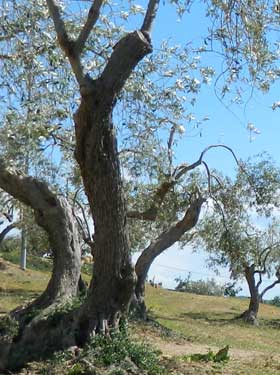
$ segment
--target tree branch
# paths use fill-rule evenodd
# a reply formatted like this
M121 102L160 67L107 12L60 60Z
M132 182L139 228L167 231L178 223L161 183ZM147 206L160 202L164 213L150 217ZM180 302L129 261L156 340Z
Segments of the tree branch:
M188 208L182 220L179 221L161 234L150 246L156 250L156 253L161 252L168 248L180 239L184 233L193 228L196 224L198 220L202 204L206 201L201 197L199 197L192 202Z
M259 288L262 283L262 274L263 273L259 272L259 280L256 286L257 290Z
M128 212L127 215L129 218L138 219L142 220L155 221L158 213L158 211L163 202L166 195L175 183L174 181L166 181L162 183L156 191L152 199L152 203L150 208L143 212L133 211L133 210Z
M49 10L50 15L53 20L58 39L61 46L66 45L70 42L70 40L66 29L65 24L60 13L60 10L55 0L46 0Z
M175 125L173 125L170 130L169 138L167 144L168 148L168 152L169 168L169 173L171 176L172 172L172 166L173 162L172 148L174 140L175 131L176 129Z
M13 224L9 224L6 228L4 228L0 234L0 245L1 243L4 239L5 237L10 231L18 226L18 223L11 223Z
M186 212L182 220L173 225L165 231L160 234L155 241L154 241L145 249L136 262L135 269L137 276L143 273L143 272L147 274L149 268L153 260L160 254L175 243L181 238L183 234L193 228L196 224L199 218L200 213L202 204L206 201L200 196L191 203Z
M77 51L80 54L84 48L86 42L93 28L99 17L100 13L101 6L103 5L104 0L94 0L92 5L88 13L88 16L86 21L76 41L76 45Z
M173 177L177 180L181 177L187 172L194 169L198 166L202 164L203 158L207 152L211 149L216 148L224 148L230 152L233 156L238 166L240 166L240 164L233 150L229 147L225 145L221 144L217 144L215 145L211 145L204 149L201 154L198 160L192 164L190 165L182 165L175 169L174 174L173 172Z
M85 76L83 72L83 68L81 64L79 51L76 45L75 41L70 39L66 29L65 24L62 18L59 7L55 0L46 0L49 10L50 15L53 20L58 39L59 44L62 49L65 53L68 58L78 83L81 87L83 85L85 80Z
M255 273L260 273L265 274L266 272L266 264L267 260L271 253L274 248L275 247L280 245L279 241L278 243L277 241L276 243L269 246L262 250L262 251L259 257L259 266L263 267L263 269L261 270L256 270ZM262 258L264 255L264 259L262 261Z
M142 31L135 31L125 36L116 44L107 64L99 79L99 81L104 87L106 91L108 100L108 105L110 106L114 104L117 96L123 88L127 79L128 79L131 73L136 66L143 58L143 57L152 52L152 47L150 42Z
M199 159L195 162L190 165L182 165L176 168L175 169L172 175L171 180L163 182L156 191L152 200L152 204L150 208L143 212L133 210L128 212L128 216L129 218L152 221L156 220L157 215L159 209L163 202L166 195L170 190L178 181L183 175L199 166L203 164L206 169L208 177L208 185L209 193L211 193L210 181L211 177L209 169L207 165L203 160L204 155L205 156L206 152L213 148L221 147L226 149L230 151L234 157L235 161L239 165L238 159L236 157L232 149L227 146L220 144L215 145L211 145L204 149L200 155ZM168 143L172 142L173 133L171 131Z
M91 238L91 234L88 222L86 216L84 209L81 204L82 203L78 202L77 203L81 210L83 218L85 224L87 229L88 237Z
M264 295L268 290L272 289L275 285L280 284L280 279L277 280L264 289L260 295L260 296L262 299Z
M141 29L141 31L150 35L153 23L156 17L157 12L159 5L160 0L150 0L148 4L147 10L145 16Z

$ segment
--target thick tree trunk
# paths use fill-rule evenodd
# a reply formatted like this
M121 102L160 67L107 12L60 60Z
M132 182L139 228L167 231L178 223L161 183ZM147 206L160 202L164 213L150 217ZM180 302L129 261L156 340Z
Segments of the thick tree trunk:
M18 334L8 342L5 342L5 338L1 338L0 347L0 369L19 367L27 361L36 358L74 343L74 336L71 330L74 320L73 316L62 316L60 320L52 318L56 314L56 306L77 294L80 276L81 258L76 222L70 206L64 198L59 198L49 190L45 183L30 177L24 177L12 174L5 168L4 164L0 162L0 187L17 199L34 209L36 222L47 231L51 248L54 255L53 272L45 292L37 299L24 308L20 308L11 312L11 316L19 321L20 327Z
M116 324L118 314L125 310L129 302L133 289L135 277L130 258L127 233L125 205L115 138L111 115L111 108L100 110L98 103L104 92L98 92L83 99L80 108L75 118L77 134L77 145L76 156L80 166L87 195L93 215L95 232L94 237L94 254L95 258L93 274L93 279L90 286L88 298L81 314L79 341L85 341L91 331L105 331L108 324ZM80 129L87 130L82 132L82 139Z
M24 309L16 309L10 314L17 319L20 319L32 310L37 309L45 308L55 302L76 295L80 276L81 259L80 250L78 239L78 233L75 220L71 208L64 198L59 198L49 190L47 185L43 182L30 177L25 177L12 174L8 171L3 163L0 164L0 187L15 198L34 209L35 218L38 225L45 229L48 234L50 244L54 255L52 276L44 293Z
M137 278L137 282L135 290L135 297L133 300L132 308L137 312L140 317L147 320L147 316L145 302L145 282L151 265L155 258L179 240L182 236L185 233L194 227L198 221L202 204L205 200L201 197L199 197L192 202L187 210L183 219L165 231L142 252L136 263L135 268Z
M151 45L142 32L137 31L126 36L114 47L114 51L99 79L94 81L88 78L85 85L81 88L82 102L75 116L76 142L76 150L75 155L80 167L85 189L89 202L94 222L94 260L93 278L89 290L87 299L81 311L77 332L78 332L77 340L79 344L83 344L92 332L106 332L109 326L117 326L120 315L127 309L133 293L135 282L135 273L131 261L128 241L126 219L126 210L117 149L116 134L112 119L112 112L118 95L135 66L147 53L151 52Z
M243 313L241 314L241 318L246 322L257 326L258 322L257 318L258 314L260 301L260 297L258 287L255 280L254 273L255 269L253 264L251 267L247 266L245 269L245 277L248 284L249 289L250 293L250 301L248 309Z

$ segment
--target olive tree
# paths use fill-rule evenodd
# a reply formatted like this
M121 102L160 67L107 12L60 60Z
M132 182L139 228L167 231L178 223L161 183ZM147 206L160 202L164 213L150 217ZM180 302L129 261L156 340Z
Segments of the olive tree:
M163 88L153 91L157 65L164 61L165 53L159 54L159 59L147 58L152 51L151 28L156 17L159 1L150 0L145 9L134 4L112 6L101 0L91 1L89 8L86 1L81 8L86 11L82 17L76 6L53 0L40 0L37 7L33 2L35 13L40 12L40 18L34 24L28 12L26 21L20 24L15 21L15 29L20 33L24 33L27 25L32 28L32 34L40 39L47 37L47 49L38 42L35 50L51 54L41 58L40 62L44 64L49 61L48 69L60 69L70 63L72 76L64 85L48 93L50 99L55 91L61 99L67 87L73 88L72 103L69 112L74 117L75 139L69 134L70 147L74 146L76 159L93 220L94 236L91 242L95 258L93 276L86 299L77 311L61 314L59 324L53 326L49 320L40 318L44 312L24 327L13 342L2 366L20 366L24 361L70 345L83 345L95 333L108 333L110 328L117 328L121 316L127 309L132 298L136 281L136 276L131 262L128 238L128 220L157 218L158 209L166 203L168 195L187 172L199 165L203 165L204 151L200 158L189 167L185 164L171 170L172 153L171 146L174 132L182 129L180 122L186 119L183 93L197 93L200 82L194 77L188 77L185 70L184 79L176 79L175 73L180 67L172 61L172 68L162 73L165 78L171 77L171 85L182 91L178 94L172 90ZM57 197L46 185L35 178L18 176L2 163L0 185L3 189L34 209L37 222L47 230L57 249L57 257L62 251L71 252L73 263L70 268L77 270L79 265L74 254L79 254L75 239L76 229L64 200ZM165 155L165 168L159 170L150 207L137 207L130 205L131 211L127 212L120 160L125 168L124 155L137 154L144 143L151 149L147 158L139 157L138 161L162 160L160 146L154 158L149 157L153 152L154 139L163 142L158 129L167 130L168 151ZM174 223L157 232L156 240L149 245L143 253L142 261L136 267L140 282L140 292L143 285L143 278L155 256L171 245L196 224L202 204L206 198L195 185L186 206L181 205L178 215L173 215ZM48 102L32 112L38 114L44 109L57 117L63 105L58 105L59 112L52 112L53 104ZM44 136L56 140L58 128L51 120ZM131 12L137 15L136 21L125 23L131 29L137 21L136 31L129 31L122 27ZM178 57L183 67L188 51L179 54L176 48L169 49L170 53ZM66 237L66 247L60 250L59 236L63 232ZM180 13L188 2L176 2ZM119 15L117 23L113 23L112 9ZM209 67L203 70L203 76L214 74ZM126 147L119 150L117 146L117 138ZM2 56L6 62L11 56L4 51ZM136 162L133 174L137 175L140 171ZM134 140L133 149L130 149L129 137ZM213 7L220 9L222 5L213 3ZM29 49L24 37L22 45ZM125 120L120 115L127 112ZM141 132L141 122L144 118L143 128ZM54 82L52 78L46 85ZM209 178L210 172L205 165ZM4 29L4 41L7 34ZM68 267L64 262L61 267ZM128 172L124 168L123 175Z
M280 283L279 272L279 254L280 249L279 224L277 216L279 181L280 176L279 169L269 160L263 159L255 163L251 162L244 166L245 172L237 175L235 180L223 179L223 188L216 193L215 200L211 208L207 210L197 229L197 237L193 242L205 247L209 255L209 265L214 268L220 265L228 267L231 272L231 277L235 279L245 278L250 294L250 301L248 309L241 316L245 321L255 324L257 320L259 305L267 291ZM268 286L263 287L263 276L271 277L272 281Z

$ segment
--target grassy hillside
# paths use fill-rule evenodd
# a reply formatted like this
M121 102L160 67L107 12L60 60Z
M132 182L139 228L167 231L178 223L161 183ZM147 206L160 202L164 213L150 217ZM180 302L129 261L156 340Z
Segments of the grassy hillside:
M18 265L4 260L0 257L0 314L6 313L16 307L25 303L39 295L46 286L50 276L50 272L45 272L28 269L25 271L21 270Z
M280 341L279 328L280 330L280 308L268 305L261 304L259 316L260 320L260 327L253 327L234 319L248 308L248 299L216 297L194 295L186 293L176 292L148 287L147 290L147 303L152 314L159 323L187 337L190 341L212 346L222 347L229 344L232 347L240 349L260 350L271 353L279 353Z
M247 308L248 300L244 299L201 296L153 288L147 285L147 303L150 314L158 324L151 323L145 324L139 323L131 325L131 330L136 337L138 341L148 341L162 351L163 355L161 359L168 374L181 375L200 375L213 374L236 375L280 375L280 357L279 353L280 341L279 329L280 325L280 308L266 305L262 305L260 311L260 327L247 326L234 318ZM40 271L31 270L23 271L16 265L0 258L0 315L38 295L46 287L50 274L47 267L42 267ZM73 362L67 362L67 366L56 358L55 362L31 365L31 370L26 370L25 374L73 374L66 369L74 368ZM206 354L211 349L214 353L229 344L230 361L226 363L218 363L193 360L192 353ZM47 370L45 366L51 366L52 370ZM78 375L83 372L72 372ZM111 373L104 370L103 374Z

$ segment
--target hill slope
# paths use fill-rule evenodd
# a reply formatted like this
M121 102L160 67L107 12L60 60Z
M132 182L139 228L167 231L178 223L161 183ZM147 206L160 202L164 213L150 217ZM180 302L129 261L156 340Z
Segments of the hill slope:
M153 288L147 285L147 303L150 313L156 323L137 323L131 325L131 331L137 339L148 341L163 352L162 360L168 374L201 375L207 374L242 375L280 375L280 358L279 354L280 340L279 330L280 326L280 309L266 305L261 305L260 314L260 327L247 326L234 318L247 308L248 300L244 299L201 296ZM20 304L24 303L38 295L45 287L50 275L47 271L22 270L16 265L0 258L0 314L8 311ZM210 349L215 352L222 348L229 344L230 361L226 364L220 363L193 361L190 355L196 353L207 353ZM33 364L30 370L26 370L26 374L39 374L43 373L62 374L61 370L52 370L55 372L42 372L41 364Z

